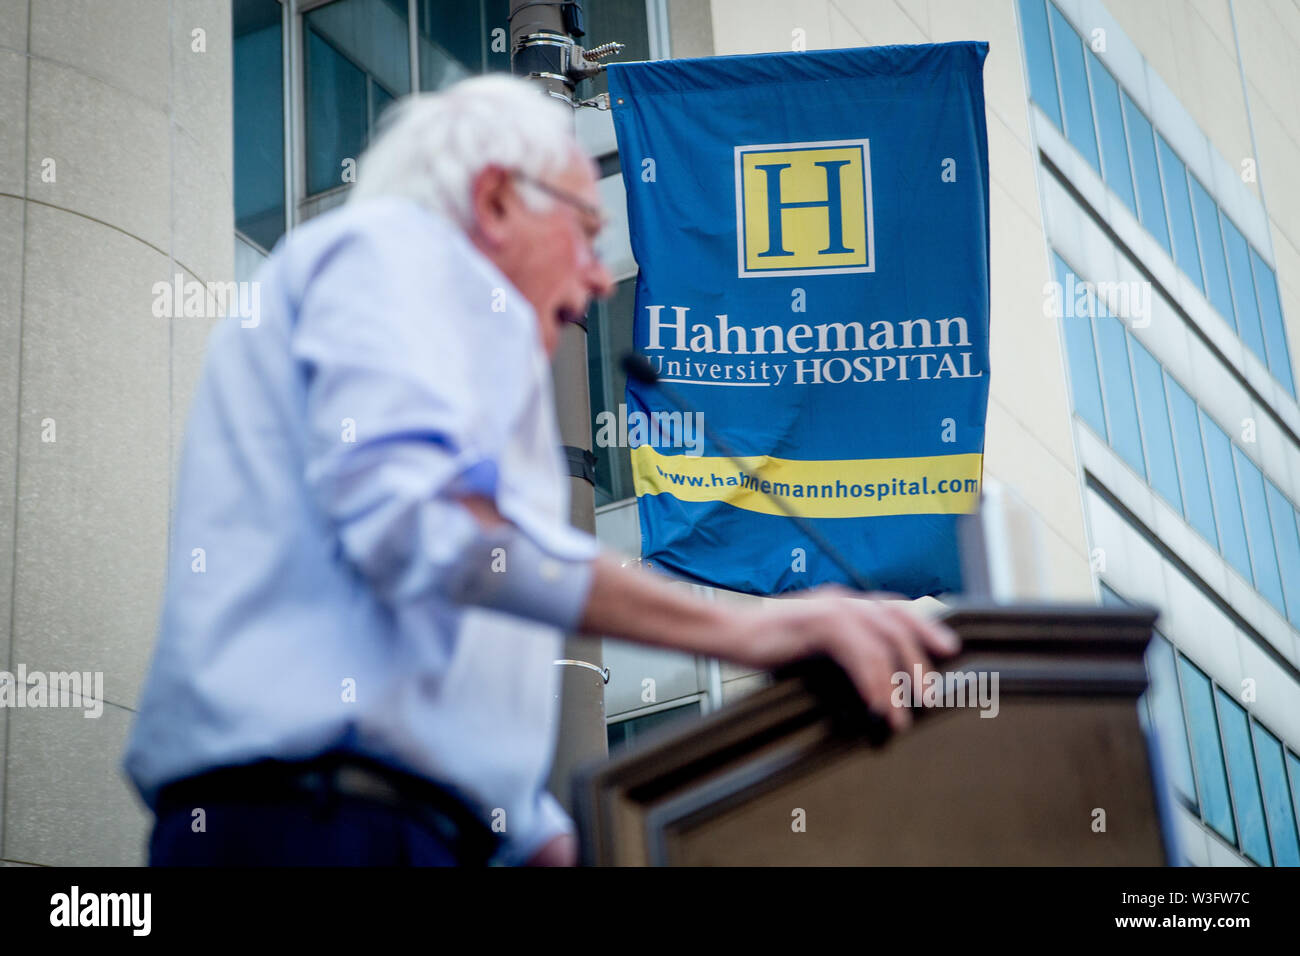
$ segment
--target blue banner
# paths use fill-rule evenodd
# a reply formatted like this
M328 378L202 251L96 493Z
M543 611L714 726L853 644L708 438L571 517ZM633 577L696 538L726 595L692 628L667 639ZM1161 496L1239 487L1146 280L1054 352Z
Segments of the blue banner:
M645 559L693 580L757 595L851 580L782 511L801 514L873 586L913 597L960 588L955 521L978 506L989 376L989 249L987 145L982 75L987 43L970 42L613 64L609 68L610 99L626 189L631 245L639 266L633 341L667 386L628 381L626 417Z

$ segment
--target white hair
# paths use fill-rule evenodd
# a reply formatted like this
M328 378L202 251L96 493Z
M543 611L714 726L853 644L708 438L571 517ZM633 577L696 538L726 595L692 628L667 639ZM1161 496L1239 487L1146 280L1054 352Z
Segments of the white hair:
M386 195L406 196L468 228L471 216L471 184L480 171L491 165L543 177L572 164L582 154L573 133L572 110L527 81L503 73L466 79L436 93L422 93L404 97L384 114L378 137L361 156L357 180L348 202ZM551 204L550 199L530 189L520 193L534 209L543 210Z

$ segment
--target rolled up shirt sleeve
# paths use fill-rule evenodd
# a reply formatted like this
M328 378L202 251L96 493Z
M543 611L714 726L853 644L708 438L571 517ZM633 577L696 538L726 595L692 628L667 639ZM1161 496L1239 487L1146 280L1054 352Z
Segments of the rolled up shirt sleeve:
M468 496L507 500L506 518L519 511L513 496L500 494L500 457L510 423L529 396L521 386L530 380L532 337L519 334L518 317L491 311L487 295L477 309L474 293L448 297L407 243L384 238L381 231L345 235L304 287L291 347L306 380L306 416L310 427L304 476L319 506L336 529L344 554L386 602L398 603L436 596L450 602L492 608L570 630L579 620L590 584L595 539L527 512L516 515L524 520L493 528L483 527L458 500ZM501 348L481 349L465 328L476 321L500 324Z

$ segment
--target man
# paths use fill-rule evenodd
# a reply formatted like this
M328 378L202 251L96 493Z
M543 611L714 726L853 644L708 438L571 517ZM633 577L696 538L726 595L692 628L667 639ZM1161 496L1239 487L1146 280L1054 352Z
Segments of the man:
M626 569L567 523L567 483L550 396L549 365L563 326L611 291L611 277L592 249L601 224L595 170L573 141L567 109L520 80L496 75L406 101L361 163L359 180L346 205L301 227L280 243L260 274L262 313L256 326L230 318L213 333L192 409L180 470L158 645L126 756L126 769L156 816L150 861L161 864L267 864L573 863L572 824L544 787L551 759L562 632L580 629L768 668L810 653L828 652L844 666L870 705L904 727L907 711L889 707L890 675L956 646L951 634L896 607L833 592L756 607L702 602L648 573Z

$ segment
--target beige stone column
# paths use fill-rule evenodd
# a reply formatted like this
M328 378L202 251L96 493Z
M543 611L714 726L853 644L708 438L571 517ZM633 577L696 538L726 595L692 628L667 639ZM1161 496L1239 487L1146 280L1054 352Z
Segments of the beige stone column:
M122 752L152 648L163 582L174 465L211 318L158 318L153 310L155 282L233 280L231 13L229 0L0 0L0 410L0 670L103 672L104 707L100 718L86 718L81 708L0 709L0 860L46 864L133 864L143 862L149 817L119 771Z

